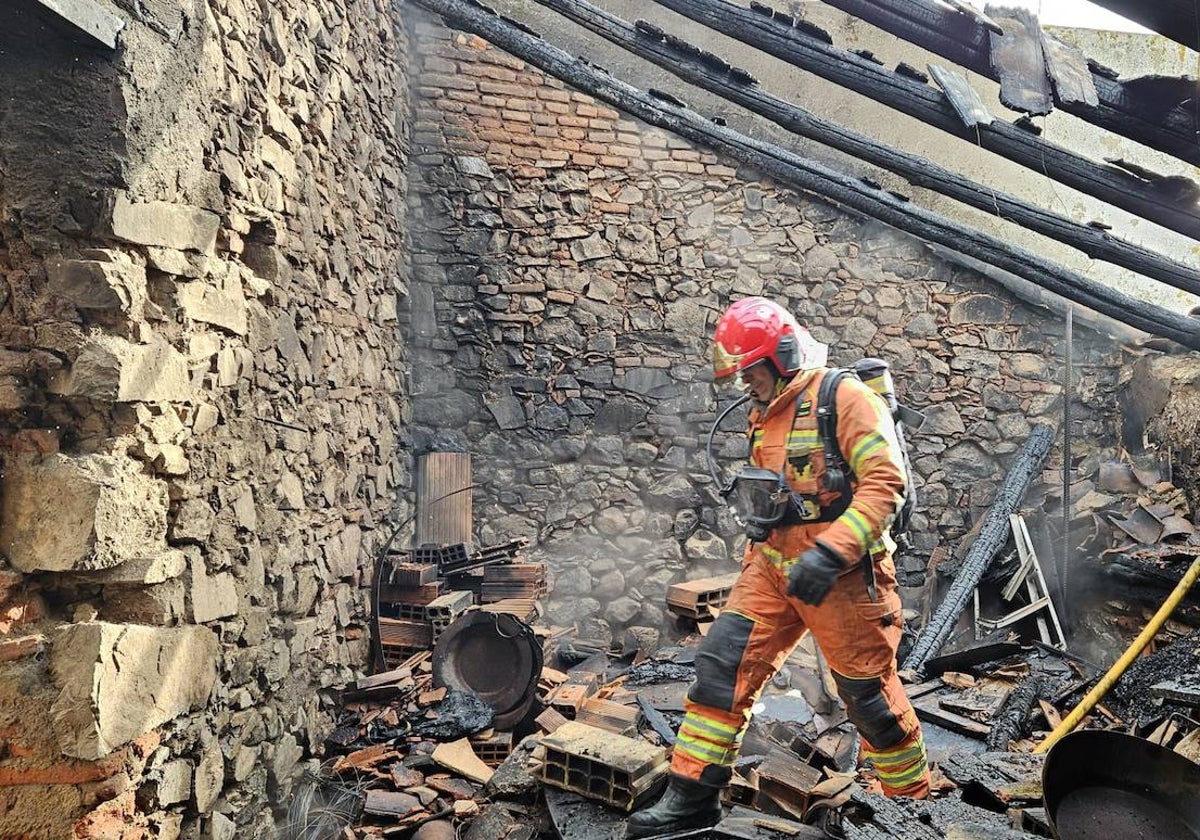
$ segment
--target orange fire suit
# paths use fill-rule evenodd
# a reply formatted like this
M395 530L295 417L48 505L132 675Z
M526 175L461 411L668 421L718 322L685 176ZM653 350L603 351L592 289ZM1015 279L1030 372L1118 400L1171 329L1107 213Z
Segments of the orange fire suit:
M901 634L901 609L892 557L894 546L887 529L904 497L902 457L885 401L856 379L848 377L837 387L837 445L851 471L852 501L834 521L800 521L774 527L764 543L751 543L729 600L700 646L696 659L696 679L688 694L685 716L674 747L671 772L714 786L727 785L752 706L767 681L777 672L806 631L810 630L830 666L849 719L859 728L864 758L871 759L886 794L922 797L929 792L929 775L920 725L897 675L896 653ZM812 502L810 516L823 519L817 505L830 509L841 496L820 490L825 460L817 425L817 394L826 369L803 371L784 385L769 405L750 414L751 456L754 466L784 472L791 488ZM816 607L787 596L788 572L799 556L818 541L841 556L846 566L824 600ZM874 565L875 593L870 592L862 562Z

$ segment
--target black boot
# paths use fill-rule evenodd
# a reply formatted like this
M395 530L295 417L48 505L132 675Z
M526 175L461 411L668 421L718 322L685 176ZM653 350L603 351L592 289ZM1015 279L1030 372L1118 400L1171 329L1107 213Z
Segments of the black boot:
M671 775L668 787L661 798L655 805L632 814L627 821L626 838L642 838L709 826L718 822L721 817L720 798L721 790L678 775Z

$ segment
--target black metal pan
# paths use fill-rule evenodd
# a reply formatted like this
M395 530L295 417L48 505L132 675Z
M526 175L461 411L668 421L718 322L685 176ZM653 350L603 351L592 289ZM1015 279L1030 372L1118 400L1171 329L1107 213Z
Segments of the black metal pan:
M1063 737L1048 753L1043 768L1043 790L1047 816L1054 836L1060 840L1200 840L1200 766L1174 751L1138 737L1104 730L1082 730Z

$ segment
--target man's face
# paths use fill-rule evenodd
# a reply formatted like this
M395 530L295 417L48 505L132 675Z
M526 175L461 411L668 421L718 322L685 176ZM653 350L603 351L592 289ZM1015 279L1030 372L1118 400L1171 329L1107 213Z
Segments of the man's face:
M775 396L776 377L770 365L764 361L754 364L740 372L740 378L754 399L761 403L769 403Z

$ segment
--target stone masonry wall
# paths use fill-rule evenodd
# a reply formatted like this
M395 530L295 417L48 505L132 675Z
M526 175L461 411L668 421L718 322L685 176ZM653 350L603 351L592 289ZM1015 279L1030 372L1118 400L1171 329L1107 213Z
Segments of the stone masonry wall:
M387 516L407 512L395 489L410 485L403 430L409 409L400 374L406 359L397 331L397 303L406 293L407 34L387 0L187 0L175 4L99 0L127 22L114 53L69 35L40 4L16 2L0 10L0 381L0 552L0 836L8 838L270 837L298 772L318 761L330 718L321 690L363 671L368 661L368 585Z
M938 258L912 239L780 185L606 107L475 38L418 16L414 33L416 108L411 206L414 282L405 319L413 362L414 449L452 448L473 453L477 539L484 543L525 535L554 572L548 619L602 640L629 628L652 639L667 626L662 599L670 582L735 570L743 543L706 470L703 445L716 410L708 357L715 319L731 299L760 293L787 304L831 349L834 364L876 354L892 363L901 397L930 417L911 442L922 507L913 529L917 551L903 561L908 584L920 584L931 549L959 538L990 503L1009 461L1036 421L1060 425L1063 317L1025 304L992 280ZM1075 456L1115 443L1113 418L1120 353L1110 341L1076 328ZM715 441L722 465L729 471L746 452L738 414Z

